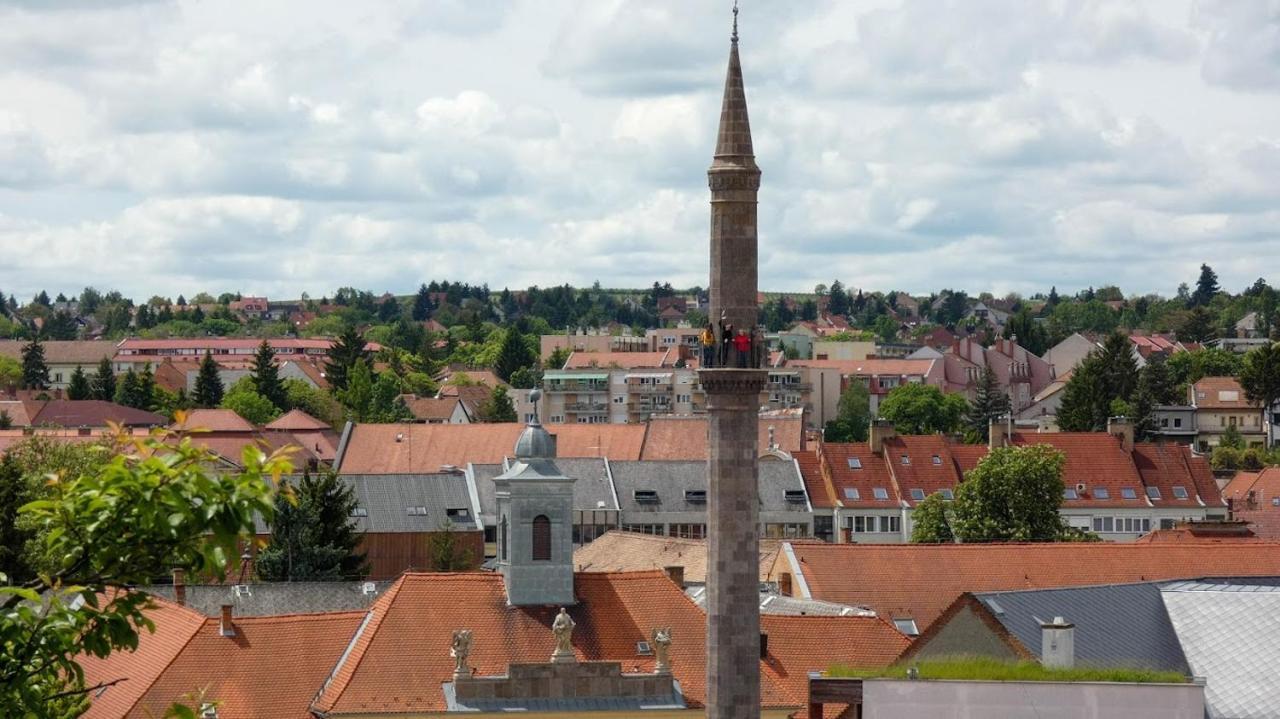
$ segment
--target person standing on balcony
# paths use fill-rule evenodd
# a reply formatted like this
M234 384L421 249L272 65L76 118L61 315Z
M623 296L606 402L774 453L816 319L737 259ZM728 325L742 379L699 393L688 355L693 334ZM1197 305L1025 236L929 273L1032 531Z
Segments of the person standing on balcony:
M745 329L739 329L733 339L733 343L737 361L736 364L738 368L747 368L749 359L751 356L751 338Z
M708 368L714 366L716 344L716 340L714 330L714 326L709 322L699 335L701 354L700 360L702 368Z

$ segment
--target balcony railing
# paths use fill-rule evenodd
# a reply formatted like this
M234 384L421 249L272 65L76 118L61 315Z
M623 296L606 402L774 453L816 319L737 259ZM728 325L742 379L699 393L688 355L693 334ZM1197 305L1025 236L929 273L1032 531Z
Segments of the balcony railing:
M609 405L601 403L579 402L573 402L565 405L565 412L581 414L602 414L609 412Z

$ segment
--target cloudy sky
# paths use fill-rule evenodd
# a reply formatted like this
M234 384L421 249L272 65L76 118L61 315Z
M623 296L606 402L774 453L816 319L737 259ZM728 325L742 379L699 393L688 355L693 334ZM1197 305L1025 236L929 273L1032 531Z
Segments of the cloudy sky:
M326 294L343 285L405 293L432 277L505 285L707 283L707 180L728 45L730 0L444 0L357 2L346 0L0 0L0 289L27 298L41 288L71 293L88 284L133 295L236 291L280 297ZM1170 293L1208 260L1235 291L1280 269L1280 5L1274 0L945 1L742 0L742 56L763 187L760 195L762 288L800 291L837 278L852 286L920 292L951 286L1004 293L1118 284L1127 291Z

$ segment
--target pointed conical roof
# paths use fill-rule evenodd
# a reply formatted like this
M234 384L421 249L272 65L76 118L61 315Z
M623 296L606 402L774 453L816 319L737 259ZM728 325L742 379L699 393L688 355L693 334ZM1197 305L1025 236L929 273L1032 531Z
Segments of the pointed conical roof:
M720 120L715 153L715 158L729 158L754 157L751 133L742 72L739 57L737 38L732 41L724 90Z

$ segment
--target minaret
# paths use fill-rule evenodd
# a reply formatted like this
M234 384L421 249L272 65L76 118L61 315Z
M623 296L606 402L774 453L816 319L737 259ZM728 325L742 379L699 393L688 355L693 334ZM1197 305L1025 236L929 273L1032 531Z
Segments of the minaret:
M760 638L758 572L758 407L767 372L755 367L747 369L715 368L699 370L699 380L708 399L708 478L707 703L706 716L713 719L754 719L760 717ZM749 329L757 325L757 193L761 175L754 158L738 51L737 10L735 5L729 62L714 160L708 172L711 194L710 261L711 315L713 322L722 317L736 328Z

